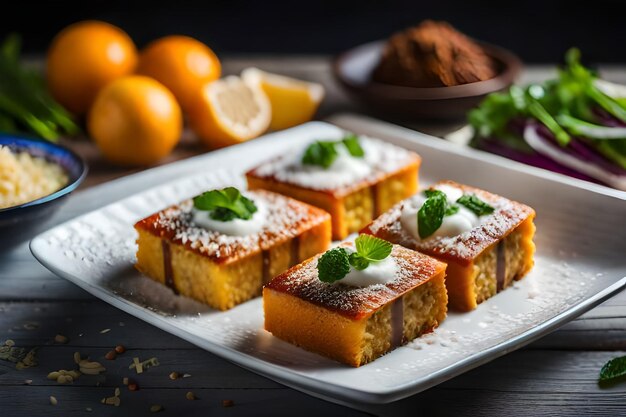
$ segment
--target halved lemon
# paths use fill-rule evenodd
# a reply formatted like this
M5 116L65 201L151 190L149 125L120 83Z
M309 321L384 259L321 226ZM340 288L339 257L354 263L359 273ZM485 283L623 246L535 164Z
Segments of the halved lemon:
M256 68L246 68L241 75L244 81L250 85L259 86L268 97L272 108L272 119L270 125L271 130L286 129L306 122L312 119L324 96L324 87L320 84L303 81L281 75L264 72Z
M260 88L246 83L238 76L229 76L222 79L205 84L195 98L189 113L189 120L192 128L202 141L212 148L219 148L243 142L256 137L265 132L270 125L272 109L268 98Z

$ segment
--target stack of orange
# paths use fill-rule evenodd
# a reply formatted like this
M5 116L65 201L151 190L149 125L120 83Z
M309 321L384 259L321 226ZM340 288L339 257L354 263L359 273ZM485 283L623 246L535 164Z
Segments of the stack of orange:
M231 76L221 79L221 64L214 52L203 43L187 36L167 36L152 42L139 53L130 37L119 28L100 21L85 21L69 26L58 34L52 42L47 59L47 77L50 90L56 99L67 108L78 115L86 115L88 131L106 158L115 163L125 165L149 165L168 155L178 142L183 128L183 111L188 115L191 127L202 141L212 148L227 146L257 137L269 128L282 129L311 120L323 96L323 89L320 85L299 81L253 69L244 70L241 77Z

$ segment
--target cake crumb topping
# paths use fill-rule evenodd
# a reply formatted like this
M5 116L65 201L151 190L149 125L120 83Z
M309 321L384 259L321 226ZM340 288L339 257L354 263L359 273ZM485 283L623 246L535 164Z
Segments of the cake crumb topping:
M361 287L356 287L343 284L339 281L333 284L324 283L318 279L317 263L320 255L293 268L274 278L266 287L281 292L289 294L352 318L357 319L373 313L391 301L429 280L445 270L445 265L433 258L394 244L391 256L397 264L394 277L385 284L377 284Z
M488 216L472 229L455 236L438 236L425 240L418 240L404 229L400 220L403 208L409 199L402 201L375 220L368 226L369 232L379 237L425 253L451 260L468 263L484 250L504 237L529 216L534 216L533 209L525 205L486 191L449 181L442 181L436 185L450 185L461 189L466 193L473 193L494 207L494 212Z
M373 182L379 181L389 174L410 163L417 157L415 153L381 140L359 135L358 140L364 151L364 157L358 158L349 156L344 151L337 160L327 169L321 167L302 164L303 149L294 149L289 154L264 163L251 171L251 175L261 178L271 179L310 189L325 190L349 189L362 181Z
M224 262L264 250L299 235L304 227L310 224L324 221L326 217L320 215L322 211L282 195L261 190L246 192L250 198L257 200L267 208L265 223L260 232L244 236L231 236L196 225L193 221L193 200L184 201L178 205L166 209L138 222L137 226L169 239L175 243L179 243L200 254L211 258L215 260Z

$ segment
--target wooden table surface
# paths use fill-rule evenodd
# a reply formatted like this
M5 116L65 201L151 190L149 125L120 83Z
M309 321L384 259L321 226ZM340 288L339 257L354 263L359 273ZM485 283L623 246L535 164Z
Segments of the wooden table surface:
M537 342L422 393L396 403L373 407L357 403L347 407L320 400L286 387L238 367L114 308L46 270L35 261L25 244L0 255L0 342L10 338L18 347L37 348L38 366L18 371L14 363L0 360L0 416L24 416L85 414L118 416L151 414L150 407L157 404L164 408L159 415L221 415L234 416L257 415L279 416L310 415L485 415L573 415L626 416L626 382L602 388L597 383L599 369L609 359L626 354L626 291L619 294L593 310ZM224 63L225 73L238 73L242 68L253 66L323 83L327 89L327 97L320 111L320 118L339 111L356 110L332 79L328 60L322 57L228 58ZM84 140L68 143L89 161L91 171L82 189L135 172L103 163L90 141ZM101 376L83 376L72 384L60 385L45 378L50 371L73 368L73 354L77 351L104 364L108 370ZM176 151L163 164L207 151L195 143L192 134L186 134ZM160 365L138 375L127 369L133 358L158 358ZM413 124L416 128L437 134L450 131L459 125ZM548 67L530 67L525 74L523 81L543 78L550 74ZM626 68L614 67L605 69L609 79L626 82ZM101 404L101 398L113 396L116 386L121 388L120 407ZM126 346L126 353L111 361L103 356L117 344ZM140 390L131 393L121 382L126 376L138 383ZM54 343L57 333L70 339L66 344ZM172 380L167 376L174 371L189 377ZM184 397L191 390L198 399L191 401ZM52 394L59 403L53 407L48 400ZM224 407L223 400L232 400L232 406Z

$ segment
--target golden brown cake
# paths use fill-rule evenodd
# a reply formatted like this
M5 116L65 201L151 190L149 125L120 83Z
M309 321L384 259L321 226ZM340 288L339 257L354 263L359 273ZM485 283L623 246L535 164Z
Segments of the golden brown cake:
M362 156L352 156L338 140L336 160L328 167L304 163L303 156L307 150L295 150L290 154L265 163L246 173L249 189L266 189L286 195L324 209L331 214L332 220L333 239L338 240L343 239L350 234L358 231L397 202L413 194L417 190L419 166L422 160L417 154L379 140L354 135L364 153Z
M263 296L266 329L280 339L355 367L363 365L435 328L444 320L447 310L447 298L444 281L446 265L426 255L394 245L389 258L395 267L386 282L366 285L361 287L345 284L340 280L331 284L319 280L318 263L322 254L308 260L279 275L264 287ZM349 248L352 243L344 243L340 247Z
M192 199L154 214L136 223L135 228L139 235L136 268L149 277L171 288L175 293L188 296L221 310L225 310L259 295L264 283L288 268L326 249L330 243L330 216L323 210L275 193L260 190L245 193L249 198L264 207L262 215L264 223L258 232L242 236L232 236L194 224L194 204Z
M435 257L448 264L446 280L450 308L459 311L468 311L474 309L480 303L498 293L526 275L533 266L535 247L533 240L535 229L534 223L535 211L528 206L482 190L450 181L442 181L430 188L442 190L448 195L448 205L458 206L456 216L466 214L474 223L463 229L464 218L445 220L441 227L442 232L423 238L417 236L415 228L419 229L415 201L423 202L425 198L421 193L399 203L374 221L362 231ZM467 197L474 196L492 207L492 212L471 218L465 207L457 203L460 195Z

